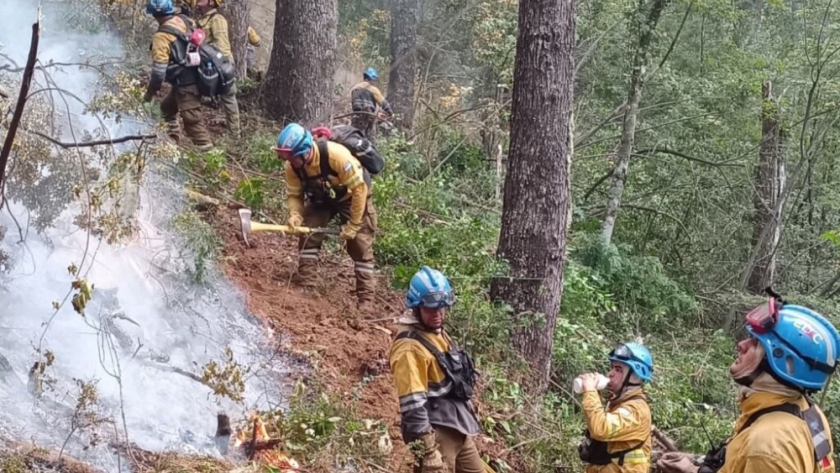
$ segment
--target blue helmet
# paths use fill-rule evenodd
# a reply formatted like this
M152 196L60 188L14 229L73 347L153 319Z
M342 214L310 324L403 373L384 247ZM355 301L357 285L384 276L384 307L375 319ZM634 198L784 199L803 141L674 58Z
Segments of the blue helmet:
M816 391L823 388L835 369L840 347L840 335L837 330L828 320L818 313L806 307L784 303L778 311L778 318L766 330L748 323L746 328L750 335L759 341L765 350L765 359L776 377L794 386L810 391Z
M613 362L618 362L629 366L633 373L637 376L644 382L650 382L652 378L653 364L651 353L645 346L637 343L626 343L619 345L609 353L609 360Z
M147 14L157 17L158 16L167 16L174 15L176 12L175 7L172 0L148 0L146 11Z
M313 146L313 137L310 131L307 130L297 123L291 123L284 128L278 136L276 144L278 149L289 152L296 157L302 157L306 158L309 154Z
M378 80L378 74L376 70L372 67L368 67L365 71L362 77L366 80Z
M412 278L407 292L405 304L408 308L426 307L431 309L450 307L454 301L454 294L448 279L439 271L424 265L420 269Z

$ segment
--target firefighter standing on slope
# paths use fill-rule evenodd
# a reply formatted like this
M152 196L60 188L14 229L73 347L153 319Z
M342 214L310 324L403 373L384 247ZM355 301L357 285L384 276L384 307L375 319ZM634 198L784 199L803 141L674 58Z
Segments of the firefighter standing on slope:
M348 253L355 263L356 293L360 310L367 311L373 299L375 289L373 244L377 223L377 216L372 200L372 188L370 176L348 149L338 143L324 140L314 140L311 132L294 123L284 127L277 140L277 145L274 149L278 157L285 162L287 201L289 211L288 226L325 227L337 214L342 224L340 238L346 242ZM319 254L325 235L321 234L302 235L299 240L300 257L296 279L303 287L316 287Z
M222 5L223 0L185 0L198 16L197 23L205 32L207 43L217 49L234 64L234 60L229 35L228 21L218 10ZM219 97L226 117L226 124L228 131L233 138L237 140L241 138L240 114L236 94L236 88L234 83L229 92Z
M175 35L158 30L152 37L151 51L153 62L152 72L143 100L149 103L165 81L170 83L172 87L169 93L160 104L162 114L167 124L169 135L177 140L178 136L177 114L180 109L186 134L193 142L199 151L208 151L213 147L201 108L200 96L197 86L197 72L191 68L181 68L175 79L172 75L180 69L175 66L173 52L178 46ZM154 17L160 26L170 26L186 34L192 27L187 16L177 16L173 0L148 0L146 12Z
M608 375L609 381L606 387L611 396L605 409L602 405L597 389L598 374L590 373L581 376L582 408L587 427L585 439L579 448L580 458L588 464L587 473L646 473L650 470L652 441L651 436L652 415L641 385L652 379L653 364L650 351L639 343L625 343L617 346L609 355L611 369Z
M380 90L375 85L378 81L378 73L374 68L370 67L363 74L363 81L354 86L351 90L351 103L353 114L351 122L352 126L362 131L366 138L373 142L374 141L374 128L377 117L380 116L377 110L380 106L386 117L393 117L393 111L391 106Z
M655 466L667 473L831 473L835 472L832 436L825 416L808 396L825 388L840 356L840 335L834 326L820 314L806 307L787 303L768 290L771 296L767 303L752 310L746 317L746 327L749 337L737 344L737 358L730 367L730 375L740 387L740 416L734 425L734 435L706 455L702 465L695 465L688 454L679 452L665 453Z
M480 432L478 421L471 400L476 373L469 355L464 351L457 348L443 329L446 311L454 302L454 293L447 278L439 271L423 266L411 279L405 305L412 311L399 319L401 326L390 349L390 365L399 398L402 436L405 443L419 446L414 469L415 473L482 473L487 471L472 438Z

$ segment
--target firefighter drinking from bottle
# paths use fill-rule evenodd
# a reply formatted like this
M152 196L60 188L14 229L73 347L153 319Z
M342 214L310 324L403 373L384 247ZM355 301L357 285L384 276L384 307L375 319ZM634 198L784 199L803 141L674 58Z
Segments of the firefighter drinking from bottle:
M651 463L651 411L642 388L643 383L649 382L652 378L653 364L650 351L639 343L625 343L617 346L609 355L611 366L607 383L599 382L602 375L591 373L584 374L576 380L582 395L582 408L587 427L584 440L579 447L580 458L587 464L587 473L648 473ZM598 391L605 387L609 394L608 404L603 408Z

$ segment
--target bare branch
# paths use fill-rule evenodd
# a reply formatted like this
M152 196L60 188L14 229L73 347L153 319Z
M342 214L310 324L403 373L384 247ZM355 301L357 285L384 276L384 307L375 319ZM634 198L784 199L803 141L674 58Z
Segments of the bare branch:
M158 136L153 134L145 135L129 135L108 140L102 140L77 143L63 143L45 134L35 131L28 131L52 143L65 149L97 146L104 145L112 145L132 141L154 139Z

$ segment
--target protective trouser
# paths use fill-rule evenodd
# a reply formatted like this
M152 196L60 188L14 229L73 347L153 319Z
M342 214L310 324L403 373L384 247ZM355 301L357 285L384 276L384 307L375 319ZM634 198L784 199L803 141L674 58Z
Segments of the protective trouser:
M351 119L351 125L355 128L359 129L363 133L365 137L373 143L375 142L375 130L376 118L372 111L371 113L354 113Z
M220 96L220 101L224 110L226 119L226 124L228 131L233 138L237 139L241 139L241 133L240 116L238 104L236 96L236 88L234 83L227 94Z
M356 293L359 303L372 302L375 289L373 244L377 227L377 215L370 195L368 196L364 213L362 218L361 227L355 238L346 242L347 252L355 263ZM299 239L300 253L297 280L301 285L311 287L316 285L317 279L317 267L320 249L325 238L324 234L302 235ZM326 206L318 206L307 202L303 211L303 225L309 227L326 227L335 216L339 214L341 225L345 224L349 220L351 205L351 198L341 202Z
M485 473L484 464L477 448L472 438L463 434L457 430L446 427L436 425L434 427L439 450L447 467L448 473ZM422 470L422 465L415 465L414 469L414 473L420 473Z
M201 147L212 146L209 132L206 125L201 107L200 96L196 85L178 86L173 85L167 96L161 101L160 106L163 117L167 124L168 134L177 136L177 116L180 111L184 126L185 132L195 145Z

